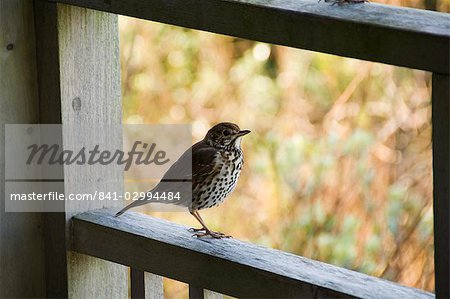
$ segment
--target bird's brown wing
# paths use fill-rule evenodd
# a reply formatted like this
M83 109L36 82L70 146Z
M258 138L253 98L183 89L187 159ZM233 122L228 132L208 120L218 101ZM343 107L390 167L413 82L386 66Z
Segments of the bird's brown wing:
M196 195L192 193L195 192L197 185L203 182L205 178L209 176L217 170L215 159L216 154L218 153L216 149L210 146L204 141L200 141L195 144L180 157L169 169L155 188L150 192L179 192L179 198L176 202L172 202L172 204L189 207L191 206L192 199Z
M195 144L189 149L170 167L156 187L146 193L159 194L171 192L180 194L180 197L175 201L158 201L151 199L147 196L135 201L116 214L117 217L128 209L152 202L167 203L183 206L190 207L192 200L192 193L196 186L203 181L204 178L217 170L216 164L214 160L217 150L209 145L204 141L200 141Z
M189 150L185 151L181 157L172 165L164 175L161 182L179 180L188 180L194 183L198 180L197 179L214 171L215 167L214 159L218 149L209 146L205 141L200 141L193 145Z

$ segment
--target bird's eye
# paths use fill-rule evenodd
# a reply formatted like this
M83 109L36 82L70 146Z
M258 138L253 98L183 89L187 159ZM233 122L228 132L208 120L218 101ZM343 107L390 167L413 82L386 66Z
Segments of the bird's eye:
M223 133L224 136L227 136L231 134L230 130L224 130Z

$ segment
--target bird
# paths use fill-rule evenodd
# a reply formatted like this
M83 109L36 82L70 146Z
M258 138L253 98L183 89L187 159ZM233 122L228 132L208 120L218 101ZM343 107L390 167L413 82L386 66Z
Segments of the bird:
M205 137L183 153L179 159L169 168L157 185L146 194L160 192L180 191L182 200L174 204L186 206L195 219L201 224L201 228L191 228L190 230L197 238L208 236L219 239L232 237L219 232L210 230L200 215L198 210L214 207L220 205L236 187L244 163L244 159L241 145L242 137L252 131L248 130L241 130L238 125L230 122L222 122L209 129ZM150 197L146 195L135 201L116 213L116 218L131 208L152 202Z

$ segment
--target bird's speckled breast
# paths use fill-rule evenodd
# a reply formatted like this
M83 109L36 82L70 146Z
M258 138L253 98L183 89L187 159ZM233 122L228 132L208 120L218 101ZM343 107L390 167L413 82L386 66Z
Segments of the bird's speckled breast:
M193 194L192 209L201 209L213 207L221 204L230 193L235 189L243 164L243 157L241 149L235 149L231 151L219 151L216 155L214 160L216 164L214 175L209 184L204 184L200 190L193 190Z

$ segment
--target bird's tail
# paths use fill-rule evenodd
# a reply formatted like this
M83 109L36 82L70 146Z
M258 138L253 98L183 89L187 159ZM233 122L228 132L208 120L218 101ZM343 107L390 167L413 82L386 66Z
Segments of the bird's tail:
M116 213L114 217L117 217L121 215L131 208L139 206L144 204L147 203L146 199L145 197L141 197L125 207L118 212Z
M183 183L174 185L174 181L162 180L156 187L149 191L143 196L135 200L131 203L115 214L115 218L121 215L130 209L136 207L149 203L162 203L188 207L190 203L190 199L192 198L192 188L191 184L185 183L191 181L179 180ZM163 201L153 200L151 196L149 198L148 194L156 193L172 192L180 194L181 201L168 201L162 200Z
M130 209L132 204L131 204L127 206L123 208L123 209L116 213L114 217L117 217L121 215L127 211L129 209Z

